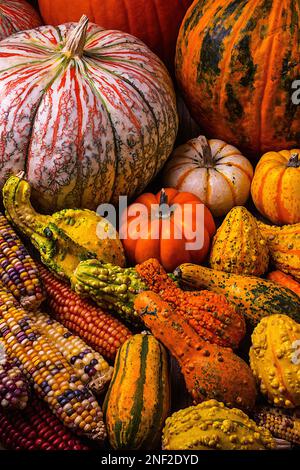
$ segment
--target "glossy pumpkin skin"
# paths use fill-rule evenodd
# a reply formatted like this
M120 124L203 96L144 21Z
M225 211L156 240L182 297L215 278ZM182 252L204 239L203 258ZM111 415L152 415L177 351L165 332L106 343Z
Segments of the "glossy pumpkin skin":
M95 209L102 202L117 201L120 194L132 197L136 192L140 193L164 163L172 150L177 130L176 100L170 77L161 62L149 49L136 39L124 33L104 30L90 22L87 28L87 38L84 40L86 23L85 18L82 23L76 25L71 23L57 27L46 26L7 38L0 44L0 134L2 141L0 155L1 187L9 174L22 170L33 189L33 203L45 212L72 207ZM75 35L79 51L70 52L70 37Z
M205 258L208 252L210 244L210 239L215 232L215 224L212 216L209 210L204 206L204 223L203 232L204 238L202 247L198 249L187 249L186 243L193 243L194 239L188 239L187 234L184 230L186 226L194 231L198 227L203 226L202 220L197 218L197 205L202 204L198 198L190 193L184 192L180 192L171 188L164 189L167 199L168 206L178 205L178 209L165 216L160 217L159 210L159 206L161 199L161 191L155 195L151 193L146 193L140 196L128 209L122 216L122 222L120 230L120 234L128 261L132 264L136 264L141 263L151 258L158 259L167 272L172 272L183 260L193 260L197 263L201 263ZM144 228L147 223L148 230L141 234L138 234L136 224L140 214L133 215L141 203L146 210L141 223ZM182 235L182 239L176 239L176 229L179 228ZM151 221L151 208L156 206L155 217ZM180 210L183 215L179 223L177 215ZM159 235L156 239L152 234L157 232Z
M280 407L289 408L294 408L300 405L299 356L297 352L298 348L297 344L300 340L300 324L285 315L273 315L263 319L255 329L252 335L252 344L249 355L251 368L260 386L261 392L266 395L270 403Z
M228 213L231 208L237 205L243 205L247 200L249 195L251 182L253 175L253 168L249 161L243 156L239 150L223 141L216 139L206 140L205 136L201 136L191 140L175 149L172 154L164 169L163 182L166 186L173 187L180 191L187 191L192 193L199 197L210 210L214 216L222 216Z
M0 0L0 40L1 40L19 31L30 29L40 26L42 23L40 18L38 14L31 5L24 0Z
M162 344L157 341L152 335L144 334L137 334L128 339L120 348L116 358L114 371L110 386L105 399L103 410L110 444L115 449L127 449L131 450L142 449L155 449L159 443L164 422L169 413L170 403L170 390L167 352Z
M261 234L255 219L245 207L241 206L235 206L227 215L222 224L218 229L213 239L212 248L210 254L210 266L214 269L231 273L258 276L260 276L267 271L269 260L269 253L266 241Z
M139 38L165 62L168 67L172 70L174 69L174 62L176 42L181 22L188 8L191 4L193 0L39 0L41 14L46 24L58 25L70 21L78 21L83 14L87 15L91 21L107 29L115 29L129 33Z
M229 142L246 152L250 152L256 160L265 151L296 147L300 137L300 107L291 103L293 81L300 77L299 47L300 13L299 1L293 0L257 0L199 0L194 2L184 18L177 43L176 62L176 72L179 84L192 113L208 135L212 135Z
M254 203L259 212L273 223L281 225L286 224L294 224L300 222L300 149L295 149L291 150L285 150L278 152L269 152L262 156L256 168L251 187L251 194Z

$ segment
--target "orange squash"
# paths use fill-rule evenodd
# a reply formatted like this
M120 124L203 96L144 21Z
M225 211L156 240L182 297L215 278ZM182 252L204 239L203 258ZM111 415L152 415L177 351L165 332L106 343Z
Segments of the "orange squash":
M120 229L120 235L129 262L133 264L141 263L151 258L157 258L168 272L172 271L184 260L191 260L195 263L201 263L205 258L209 250L210 240L216 230L214 221L210 211L204 205L204 224L203 231L204 238L202 247L195 249L189 249L186 244L195 242L195 237L187 238L187 230L195 232L203 223L197 214L197 207L202 203L200 199L188 192L179 192L174 189L168 188L162 190L155 195L151 193L146 193L142 195L124 212ZM143 214L139 225L136 218L140 216L139 210L141 203L146 210ZM138 215L131 216L136 210ZM182 238L178 238L177 232Z
M251 194L255 205L259 212L275 224L283 225L284 224L294 224L300 222L300 149L295 149L291 150L283 150L279 152L269 152L262 156L256 168L251 187Z
M185 13L193 0L80 0L39 0L40 11L46 24L58 25L70 21L76 22L80 19L81 15L85 14L89 17L91 21L107 29L111 29L120 30L131 34L137 37L147 44L153 51L163 59L170 69L174 70L174 61L176 42L180 25Z
M278 270L271 272L267 275L267 279L268 279L285 287L291 290L297 294L299 297L300 295L300 283L287 274Z

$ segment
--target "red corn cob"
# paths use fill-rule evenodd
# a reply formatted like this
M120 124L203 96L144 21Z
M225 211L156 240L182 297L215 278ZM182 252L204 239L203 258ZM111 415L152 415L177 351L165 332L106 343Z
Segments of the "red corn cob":
M89 450L89 447L83 443L81 439L71 433L51 412L48 406L34 396L26 408L21 412L18 410L7 412L0 411L0 441L5 448L9 450Z
M70 287L56 278L43 266L38 266L40 276L44 283L51 315L71 331L81 337L89 345L107 359L112 360L114 359L118 349L132 334L127 327L123 325L120 321L85 299L80 298L77 294L72 291Z

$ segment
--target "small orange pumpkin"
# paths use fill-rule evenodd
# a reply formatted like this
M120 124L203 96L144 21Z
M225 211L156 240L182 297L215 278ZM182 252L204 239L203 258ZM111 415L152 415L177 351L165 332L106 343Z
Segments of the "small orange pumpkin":
M171 272L180 264L184 262L191 262L198 264L204 260L209 251L210 241L216 230L214 220L208 208L204 205L204 226L197 213L197 205L202 204L199 198L188 192L179 192L171 188L163 189L155 195L147 192L142 195L123 212L121 222L120 233L128 261L132 264L139 264L151 258L158 259L167 272ZM196 237L187 237L187 228L191 232L199 228L201 223L204 230L204 237L203 246L196 249L189 249L186 244L195 242ZM141 204L145 209L142 214L140 210ZM178 232L182 235L179 240ZM159 234L156 238L154 234Z
M295 149L291 150L284 150L277 152L274 151L264 154L257 165L251 187L251 193L253 201L258 211L273 223L280 225L287 224L294 224L300 222L300 149Z

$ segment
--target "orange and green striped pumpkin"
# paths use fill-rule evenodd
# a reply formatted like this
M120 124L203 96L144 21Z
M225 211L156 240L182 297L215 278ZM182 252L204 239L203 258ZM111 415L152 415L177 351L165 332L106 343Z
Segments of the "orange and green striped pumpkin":
M141 192L163 165L172 150L177 132L177 121L176 100L170 76L160 60L139 40L123 32L108 30L89 22L86 16L78 24L68 23L56 27L49 25L19 33L3 40L0 45L0 188L9 175L22 171L33 189L33 201L39 208L48 213L65 208L86 208L94 210L101 203L118 202L118 195L132 196Z
M103 409L110 445L115 449L127 449L131 450L142 449L151 450L159 446L163 424L168 415L170 406L170 390L167 352L163 345L151 335L145 334L137 334L128 339L120 348L116 358L113 376L105 400Z
M298 0L195 0L184 18L177 43L176 70L178 81L190 110L206 132L209 137L215 136L236 146L245 152L249 152L257 158L265 151L296 147L300 137L300 107L292 103L292 95L295 91L292 87L294 81L300 77L299 49L300 45L300 4Z

